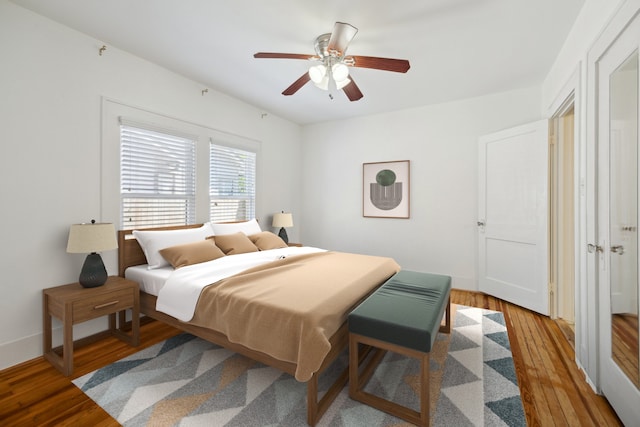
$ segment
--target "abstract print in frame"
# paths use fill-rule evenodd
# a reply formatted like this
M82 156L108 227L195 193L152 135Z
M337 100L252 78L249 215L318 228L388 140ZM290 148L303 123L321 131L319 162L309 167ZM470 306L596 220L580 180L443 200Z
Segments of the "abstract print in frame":
M410 184L410 160L396 161L369 163L363 163L363 217L389 218L402 218L406 219L410 217L410 202L409 198Z

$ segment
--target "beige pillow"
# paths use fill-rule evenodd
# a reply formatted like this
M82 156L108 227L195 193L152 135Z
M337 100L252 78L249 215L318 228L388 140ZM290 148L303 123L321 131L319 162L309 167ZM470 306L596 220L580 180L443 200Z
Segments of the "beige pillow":
M248 236L251 241L261 250L265 250L283 248L289 247L280 237L273 233L268 231L264 231L259 233L250 235Z
M238 232L233 234L223 235L217 235L213 236L216 245L227 255L239 254L252 252L256 252L259 250L243 232Z
M214 241L210 240L203 240L174 246L160 250L160 254L176 269L181 267L213 260L225 256L224 252L215 245Z
M178 245L185 244L202 240L207 236L213 234L213 230L210 224L207 223L202 226L197 228L192 228L172 230L155 230L151 231L139 230L133 230L132 233L140 245L145 255L149 269L157 268L168 265L167 261L160 255L160 250L166 248Z

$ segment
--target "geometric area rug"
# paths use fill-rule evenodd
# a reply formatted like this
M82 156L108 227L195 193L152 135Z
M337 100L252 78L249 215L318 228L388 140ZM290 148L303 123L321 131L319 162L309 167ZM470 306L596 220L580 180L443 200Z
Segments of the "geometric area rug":
M447 425L526 426L526 419L523 408L503 313L476 308L458 307L454 331L451 338L441 386L441 391L435 419L432 425ZM483 396L483 400L476 397Z
M186 333L178 335L74 380L74 384L121 424L127 426L306 426L306 384L298 382L291 376ZM503 315L499 312L452 305L452 334L439 334L430 357L432 426L527 426ZM389 352L378 367L366 387L367 391L392 400L417 410L420 397L416 394L419 365L416 360ZM408 425L402 420L350 399L347 385L320 420L317 426L375 426L386 427ZM348 359L345 353L318 383L321 392L346 365Z

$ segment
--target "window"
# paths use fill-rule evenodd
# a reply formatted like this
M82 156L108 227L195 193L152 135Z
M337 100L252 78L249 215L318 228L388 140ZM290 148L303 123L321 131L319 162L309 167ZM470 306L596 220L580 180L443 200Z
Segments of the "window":
M129 229L162 226L182 225L195 223L195 157L196 143L195 138L185 137L126 123L121 121L120 131L121 191L121 223L123 229Z
M256 153L218 145L212 143L210 147L210 182L209 186L210 208L210 221L215 222L248 220L255 217L255 183Z

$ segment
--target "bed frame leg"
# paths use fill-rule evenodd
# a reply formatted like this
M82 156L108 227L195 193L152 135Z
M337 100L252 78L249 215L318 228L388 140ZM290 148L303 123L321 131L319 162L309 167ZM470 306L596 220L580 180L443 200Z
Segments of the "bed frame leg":
M318 374L314 373L311 379L307 383L307 421L308 425L313 426L317 423L319 417L318 416Z
M341 373L335 381L320 399L318 397L318 372L314 373L312 377L307 383L307 423L311 426L315 426L322 416L327 410L348 382L349 376L349 369L347 366Z

